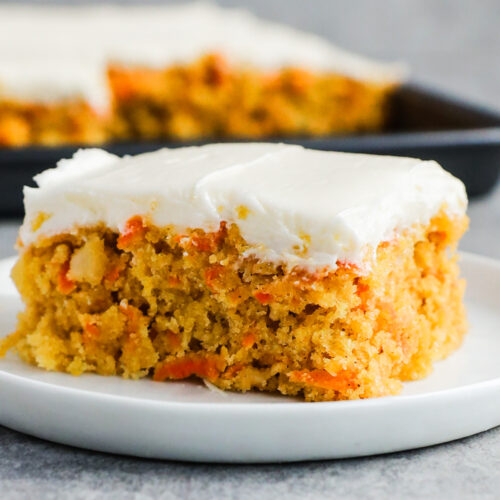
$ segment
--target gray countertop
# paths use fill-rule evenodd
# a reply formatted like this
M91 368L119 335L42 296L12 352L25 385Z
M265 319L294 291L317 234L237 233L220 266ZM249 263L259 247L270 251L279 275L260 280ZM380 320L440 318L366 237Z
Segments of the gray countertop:
M0 495L1 499L42 498L217 498L302 498L500 498L500 427L467 439L425 449L370 458L292 464L255 466L201 465L145 460L101 454L49 443L0 427ZM301 0L253 0L249 6L261 15L315 31L349 48L374 56L408 61L413 70L414 79L453 91L487 105L499 107L500 73L500 38L498 34L499 0L404 0L385 0L379 3L368 0L316 0L305 3ZM500 259L500 186L491 195L471 202L470 209L471 225L461 248ZM19 220L0 221L0 257L11 256ZM243 0L220 0L223 5L244 4Z

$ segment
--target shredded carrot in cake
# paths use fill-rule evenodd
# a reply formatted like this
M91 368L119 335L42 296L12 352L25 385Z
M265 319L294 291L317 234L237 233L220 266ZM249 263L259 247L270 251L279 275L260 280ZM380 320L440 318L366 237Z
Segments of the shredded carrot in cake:
M134 216L126 222L124 230L118 239L117 244L118 249L125 249L138 242L141 240L146 230L142 216Z
M371 294L369 285L366 285L368 284L357 281L356 284L356 293L359 298L360 298L361 302L361 304L357 307L360 309L366 312L367 304Z
M68 294L72 292L76 287L75 282L68 278L68 274L70 266L69 260L62 265L58 275L58 290L64 294Z
M219 230L215 232L201 233L195 233L188 237L189 236L180 235L174 239L183 249L193 249L200 252L216 252L227 233L226 222L222 221L220 224Z
M293 371L288 374L289 380L292 382L296 382L318 388L342 391L355 387L355 374L349 370L344 370L335 375L331 374L325 370L300 370L298 371Z
M133 306L129 305L125 300L120 303L120 311L126 316L127 320L127 329L129 334L137 331L139 327L139 321L142 316L140 310Z
M155 370L154 381L163 381L167 379L182 379L194 376L211 380L215 380L221 371L219 359L215 357L197 356L185 356L185 357L172 360L159 365Z
M167 281L170 286L175 287L181 284L181 280L179 277L175 276L169 276Z
M87 321L84 323L82 339L84 343L86 343L95 339L100 336L100 330L98 326L90 321Z
M342 269L359 271L359 269L360 269L358 265L352 262L345 260L337 260L336 264L338 268Z
M243 337L242 343L243 347L248 348L252 347L255 343L256 339L255 334L252 332L249 333Z
M237 375L243 369L243 365L238 363L237 364L230 366L226 369L222 375L223 379L231 379Z
M231 75L230 69L225 57L217 53L216 53L206 55L206 67L205 82L216 87L220 86L227 82Z
M217 281L224 273L224 267L218 264L214 264L206 269L204 273L205 282L209 289L215 292L216 288Z
M117 281L120 275L121 269L122 271L122 267L121 265L117 265L113 267L105 274L104 278L104 282L105 281L111 284Z
M272 302L273 302L273 297L270 293L259 291L254 294L254 296L261 304L266 305Z
M199 235L194 235L191 239L191 245L197 250L201 252L211 252L215 251L217 247L216 242L214 237L210 234L203 235L197 236Z
M134 379L154 375L155 380L180 379L194 376L204 378L224 390L250 391L254 389L304 397L308 401L356 399L399 393L402 382L427 376L434 360L444 357L458 347L467 327L461 300L464 286L451 252L442 243L444 235L456 242L465 228L467 219L450 219L445 215L433 219L428 225L401 234L390 246L381 246L370 273L358 273L345 262L343 268L291 269L244 255L248 246L236 226L207 233L202 228L186 229L181 236L171 227L156 227L146 219L132 218L123 234L99 226L38 243L24 250L12 275L28 304L15 334L0 342L0 355L13 346L23 358L41 367L53 366L73 374L91 372L106 375L115 374ZM130 255L115 247L119 238L132 246ZM216 249L213 253L201 252L193 243L193 239L202 248ZM47 304L47 289L54 306ZM38 332L45 338L41 347Z

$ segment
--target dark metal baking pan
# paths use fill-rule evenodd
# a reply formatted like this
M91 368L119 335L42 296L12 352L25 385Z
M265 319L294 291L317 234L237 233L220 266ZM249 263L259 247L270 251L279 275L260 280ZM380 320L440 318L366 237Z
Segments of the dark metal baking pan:
M344 136L335 136L323 138L272 138L271 142L284 142L300 144L306 147L319 149L418 157L424 159L435 159L465 183L469 196L486 194L496 183L500 170L500 115L461 100L423 88L409 85L401 88L394 96L391 103L391 118L387 128L383 133L375 134ZM33 185L32 178L38 172L54 166L59 159L71 157L79 146L61 147L33 147L17 149L0 149L0 180L1 186L0 215L18 215L22 213L22 185ZM120 143L104 145L103 148L118 155L133 154L150 151L163 147L174 147L206 143L207 141L190 142L162 142Z

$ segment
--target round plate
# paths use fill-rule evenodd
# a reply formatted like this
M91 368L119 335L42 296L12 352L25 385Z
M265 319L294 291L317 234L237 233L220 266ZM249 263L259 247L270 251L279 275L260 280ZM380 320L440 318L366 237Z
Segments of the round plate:
M436 364L433 374L422 381L407 383L401 395L361 401L306 403L291 398L257 393L237 394L211 390L201 383L185 382L156 383L149 380L136 381L90 375L78 377L44 371L24 364L11 354L0 362L0 423L13 429L57 442L100 451L155 458L218 462L267 462L309 460L350 457L391 452L437 444L481 432L500 424L500 262L464 253L461 263L463 274L468 281L467 300L470 329L463 346L446 360ZM16 312L22 305L8 277L12 259L0 262L0 333L5 334L14 328Z

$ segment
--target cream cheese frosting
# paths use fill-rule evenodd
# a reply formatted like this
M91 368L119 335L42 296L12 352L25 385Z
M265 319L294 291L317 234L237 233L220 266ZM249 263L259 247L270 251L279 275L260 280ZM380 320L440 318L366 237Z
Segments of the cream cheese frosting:
M350 262L362 268L369 266L366 249L376 249L379 243L416 224L426 224L443 206L452 215L463 215L468 204L464 185L435 162L408 158L310 150L294 145L259 143L227 143L175 149L162 149L155 152L121 158L99 149L80 150L70 160L61 160L56 168L47 170L35 177L38 188L24 187L26 217L19 236L27 246L41 236L47 236L101 223L116 231L122 231L128 219L136 215L146 216L154 224L160 226L174 225L180 231L190 228L200 228L210 231L217 230L221 221L237 224L243 237L251 246L248 253L263 259L315 269L327 266L335 269L339 261ZM45 220L39 228L34 223L42 212Z
M344 51L320 37L268 21L260 20L244 10L222 8L210 3L198 3L164 6L82 6L78 7L5 5L0 7L0 95L40 101L48 101L75 96L82 96L98 109L105 109L109 102L108 90L105 83L106 67L109 62L154 67L163 67L176 63L190 62L207 53L216 52L223 54L233 63L269 70L290 66L297 66L313 70L335 72L368 81L393 82L401 79L403 72L401 65L378 63Z

